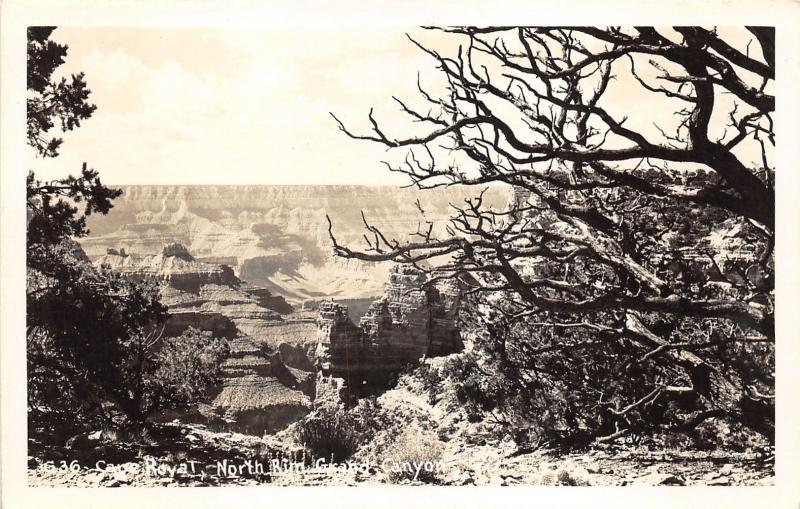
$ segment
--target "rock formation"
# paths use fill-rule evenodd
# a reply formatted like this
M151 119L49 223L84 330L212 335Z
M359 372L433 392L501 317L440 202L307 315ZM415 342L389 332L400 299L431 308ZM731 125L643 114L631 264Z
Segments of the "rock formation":
M399 371L425 357L445 355L461 350L462 345L457 323L460 301L460 291L457 282L440 282L423 288L427 278L424 273L410 266L399 265L394 267L384 296L372 304L356 326L349 317L346 306L331 300L321 303L319 308L317 357L322 374L343 378L350 392L357 395L385 388Z
M319 364L327 367L326 374L349 377L348 387L373 383L376 388L386 385L396 371L426 355L437 355L458 349L461 342L454 324L458 308L458 292L444 284L419 291L420 275L403 268L391 272L391 265L333 258L326 215L330 216L337 239L344 244L358 246L363 242L363 215L390 238L404 239L426 221L434 222L434 233L441 231L452 212L451 206L475 191L457 187L427 191L389 187L343 186L126 186L108 215L93 215L87 220L91 235L79 241L92 262L134 277L156 277L165 282L161 297L171 311L166 333L175 336L191 325L240 342L246 337L261 353L239 357L234 353L226 369L230 376L208 407L207 418L253 430L279 427L285 418L263 416L300 415L311 397L307 375ZM504 211L510 198L509 189L497 186L484 193L484 205ZM348 302L362 327L355 327L345 310L336 311L327 298ZM317 320L324 331L326 320L331 322L327 334L317 331ZM284 369L271 366L276 352ZM388 280L388 294L380 298ZM292 308L311 310L292 313Z
M185 413L167 413L163 418L205 423L213 428L256 434L277 431L306 414L315 395L315 373L303 345L310 333L302 334L302 325L309 320L303 315L285 318L280 314L294 311L284 299L274 295L267 289L246 285L235 276L229 267L198 261L182 244L170 243L157 255L128 254L124 249L109 248L105 255L95 260L95 264L134 278L153 278L162 282L160 299L168 308L169 315L164 331L165 337L178 336L188 327L211 331L215 336L229 338L232 353L223 365L224 383L213 392L208 401ZM290 361L288 366L283 360L283 351ZM296 342L286 336L299 337Z
M268 341L266 328L282 320L281 312L292 312L291 307L281 298L273 295L266 289L242 285L230 267L197 261L184 246L171 242L157 255L125 254L123 250L109 249L105 255L95 260L94 264L134 278L154 278L164 282L161 292L161 301L169 308L170 316L165 332L169 337L178 335L189 326L210 331L221 337L231 338L241 334L246 334L264 342Z
M249 337L240 337L230 341L231 355L223 364L224 382L209 403L200 405L195 420L201 420L213 429L228 429L256 435L278 431L307 414L311 409L311 402L315 394L315 377L313 373L292 368L285 365L279 352L267 356Z
M91 215L87 221L92 235L80 240L88 256L94 260L105 255L108 247L142 255L160 255L165 244L176 242L186 247L196 260L230 265L238 278L263 287L295 304L331 297L338 299L374 299L380 296L391 265L332 258L326 214L331 218L336 236L345 245L363 245L362 210L369 221L382 228L388 238L402 239L417 230L420 222L433 221L438 232L452 213L450 204L463 203L464 198L480 191L457 187L427 191L394 187L344 186L122 186L123 195L117 199L108 215ZM500 209L506 207L510 194L508 188L492 187L484 196L484 204ZM417 199L425 212L424 217L416 207Z
M176 243L169 243L157 254L147 255L127 254L123 248L119 250L112 248L106 250L106 254L94 260L94 264L99 267L104 267L133 278L157 278L166 282L172 287L181 291L197 293L202 285L210 284L238 286L239 281L229 266L212 264L197 261L189 253L184 246Z

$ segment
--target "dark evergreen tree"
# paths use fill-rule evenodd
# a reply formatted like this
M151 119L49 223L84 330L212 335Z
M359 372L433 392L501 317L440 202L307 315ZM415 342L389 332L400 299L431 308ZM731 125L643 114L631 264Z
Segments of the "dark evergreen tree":
M115 273L93 266L75 240L88 234L85 217L94 213L106 214L122 191L105 186L97 173L84 164L79 175L45 182L37 179L31 170L26 181L27 213L27 356L29 423L32 431L56 432L62 439L81 428L120 420L140 426L148 416L163 409L185 407L203 397L207 388L220 382L220 362L227 354L227 343L191 329L179 338L161 338L167 309L160 303L158 281L131 281ZM96 107L88 102L89 92L82 73L69 80L51 81L54 70L64 62L68 47L48 39L54 27L32 27L28 31L28 141L41 157L57 157L61 139L51 135L57 123L62 131L69 131L91 116Z

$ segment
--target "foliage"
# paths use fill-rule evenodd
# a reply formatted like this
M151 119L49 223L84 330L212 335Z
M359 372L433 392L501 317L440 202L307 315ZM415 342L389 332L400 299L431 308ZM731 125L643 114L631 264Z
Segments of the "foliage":
M675 366L671 360L652 356L643 359L648 350L632 347L613 330L588 334L580 328L541 327L544 317L533 316L525 320L505 321L492 314L471 313L466 325L473 333L476 351L483 357L480 366L474 366L474 354L466 356L457 363L448 363L447 378L465 381L458 393L468 411L499 412L518 444L524 447L546 443L563 447L573 447L630 433L693 432L693 427L709 417L729 417L727 413L718 411L724 401L736 398L735 387L722 385L712 388L707 372L690 364ZM762 369L753 369L753 376L731 363L742 357L730 353L741 348L724 343L713 349L709 348L703 354L716 356L715 366L724 366L727 372L753 386L769 387L773 383L765 366L771 364L771 349L766 355L750 348L746 357L750 366L761 363ZM688 341L709 342L708 338L696 333L677 331L674 335L685 334ZM653 321L655 330L672 330L672 324ZM716 438L720 444L727 440L721 433ZM670 385L666 380L677 381L683 385ZM682 386L695 387L692 391L682 390ZM709 400L717 405L708 410Z
M177 410L184 409L204 399L210 389L222 383L221 363L228 355L230 350L226 339L213 337L210 332L202 331L189 327L178 337L160 338L156 331L143 329L126 338L123 342L125 349L125 361L119 369L122 379L118 386L114 387L115 398L130 420L140 423L148 416L166 409Z
M56 27L28 27L27 32L28 39L27 48L27 132L28 142L42 157L56 157L63 139L50 135L57 122L64 133L80 126L80 121L89 118L97 107L87 102L90 92L86 85L83 73L71 76L69 80L65 77L57 81L53 80L53 74L58 67L64 63L68 47L48 39Z
M182 408L198 400L209 386L220 382L220 362L227 354L227 343L190 329L179 338L161 339L167 309L159 301L159 284L155 281L132 281L110 271L93 266L74 239L87 235L86 217L93 213L107 214L122 191L103 185L97 172L84 165L80 175L47 182L39 181L31 170L26 181L27 215L27 276L26 283L28 400L31 431L43 430L63 436L86 428L123 419L139 427L150 414L166 408ZM44 157L55 157L61 140L47 134L58 120L63 131L71 130L96 109L86 102L89 94L81 74L59 82L50 81L54 70L62 64L68 47L48 40L53 28L29 28L28 34L28 143Z
M80 177L69 176L63 179L47 182L37 180L33 171L29 172L26 183L26 191L28 215L27 240L29 245L38 245L55 244L66 238L86 236L89 232L86 228L86 217L94 213L106 214L112 208L112 200L121 195L121 190L109 188L103 185L97 172L90 169L84 163ZM84 206L82 212L77 208L80 203Z
M440 48L413 41L440 69L444 90L434 92L418 84L420 95L415 101L396 100L415 126L396 137L370 112L367 132L357 132L338 122L345 135L405 152L390 169L405 175L420 189L459 185L481 189L497 184L514 191L508 210L493 209L481 191L456 208L447 225L435 225L420 206L421 227L405 241L387 237L366 219L365 248L338 244L332 223L329 230L336 254L346 258L412 264L441 278L459 278L475 300L465 323L485 361L472 384L513 421L531 421L533 427L586 440L610 440L625 433L667 428L689 430L710 417L726 417L770 438L774 435L774 165L774 29L743 27L738 37L751 40L755 52L746 51L720 30L691 27L657 29L650 27L432 27L451 43ZM614 98L621 86L653 101L647 111Z
M85 102L90 92L83 81L83 74L73 78L73 85L67 85L64 79L58 85L50 80L54 70L63 63L68 47L48 39L55 27L29 27L28 32L28 65L27 69L28 91L28 144L43 157L55 157L61 140L56 138L46 139L48 132L53 125L53 118L61 118L62 130L70 130L80 125L79 120L89 118L96 107ZM33 171L29 171L26 181L26 203L28 215L27 242L29 248L55 245L68 238L85 236L88 232L85 217L94 213L106 214L112 208L112 200L121 195L121 190L109 188L102 183L97 172L91 169L84 163L79 177L70 175L63 179L47 182L36 179ZM45 256L28 260L35 263Z
M323 458L329 461L336 462L342 461L350 457L357 450L360 443L355 421L352 415L347 413L342 407L321 407L311 416L307 417L300 422L296 431L298 440L312 458Z
M758 450L762 451L770 450L770 444L761 435L754 435L749 430L738 423L732 423L718 419L711 419L700 424L687 435L683 435L689 440L689 447L701 450L718 450L744 452ZM771 452L774 454L774 447Z
M104 405L109 397L116 399L126 398L124 379L121 371L128 360L129 351L127 341L141 329L164 320L166 310L159 302L156 287L135 284L115 274L98 270L75 256L76 246L67 240L55 245L30 244L27 284L27 314L29 407L49 414L48 421L60 413L64 418L84 420L106 416Z
M146 404L143 413L148 414L156 409L171 408L169 409L184 408L201 400L206 394L208 388L218 385L222 382L221 362L229 355L230 347L224 338L215 338L209 331L202 331L189 327L180 337L166 338L154 357L153 363L155 367L150 378L147 382L152 387L149 397L150 401Z
M444 445L435 434L413 425L403 430L382 454L382 467L390 480L395 482L403 480L418 481L429 483L435 483L442 470L441 461Z
M160 302L159 282L146 280L132 281L111 271L97 268L81 257L82 251L73 241L64 240L56 245L34 244L29 246L27 313L29 406L42 425L54 426L65 420L71 425L82 423L87 426L114 418L114 413L122 413L128 422L141 424L151 414L167 408L179 409L198 401L209 387L220 383L220 364L229 352L226 341L190 328L180 337L163 339L160 334L167 310Z
M323 458L337 462L345 460L361 449L365 445L373 441L379 433L388 431L399 424L396 416L389 415L374 398L365 398L360 400L354 408L346 409L340 405L324 405L298 423L296 434L298 440L313 458Z

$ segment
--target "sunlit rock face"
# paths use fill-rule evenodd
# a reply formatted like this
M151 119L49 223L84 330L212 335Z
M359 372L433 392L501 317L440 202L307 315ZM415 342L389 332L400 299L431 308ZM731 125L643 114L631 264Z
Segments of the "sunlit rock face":
M461 291L456 281L445 281L423 288L428 276L413 267L400 265L393 268L384 296L372 304L356 326L352 321L345 306L334 301L324 301L319 305L317 358L323 374L343 379L351 394L359 396L369 392L377 392L387 387L398 372L425 357L445 355L461 350L462 344L457 322L461 299Z
M238 285L239 281L234 274L232 269L228 266L205 263L195 260L182 244L175 243L169 243L156 254L131 254L124 248L118 249L111 247L107 248L105 254L94 259L94 265L101 267L106 267L116 272L135 278L155 277L169 283L169 286L182 291L197 293L203 285Z
M190 327L212 332L216 337L227 338L231 348L230 355L223 363L224 382L209 394L207 400L188 411L166 413L162 418L204 423L214 429L231 430L255 434L269 433L282 429L310 411L311 401L315 394L315 373L302 345L305 340L298 325L305 323L303 316L289 318L293 310L286 301L265 289L247 285L237 278L230 267L196 260L184 245L172 242L162 248L158 254L143 255L129 254L125 248L110 248L93 262L99 267L116 271L134 279L148 279L160 282L160 301L168 307L168 317L163 330L164 337L178 336ZM287 333L295 341L285 345L278 341L287 340ZM294 365L311 369L304 370L292 367ZM284 351L289 362L282 361Z
M293 303L334 298L338 300L374 298L379 297L388 278L390 265L333 258L326 214L330 217L336 237L341 244L361 248L365 246L362 212L369 222L381 228L387 238L402 240L421 229L427 229L426 221L433 221L436 232L442 232L446 221L453 213L452 205L463 204L466 197L477 195L481 190L455 187L425 191L407 188L355 186L123 186L123 195L114 201L114 207L108 215L92 215L87 222L92 234L80 241L88 256L94 260L106 255L108 248L121 249L132 255L159 255L166 244L178 243L186 247L196 261L229 265L240 279L265 288ZM484 204L498 210L504 209L511 198L511 192L505 187L491 187L484 195Z
M230 429L256 435L278 431L299 419L311 410L311 402L315 394L315 373L289 367L284 363L280 351L269 355L248 337L240 337L230 341L231 355L222 365L224 382L208 403L200 406L197 411L212 429Z
M165 326L165 335L178 336L189 326L209 331L220 337L232 338L244 333L264 342L268 341L269 327L282 320L281 314L274 309L291 311L291 307L284 301L271 295L267 289L243 286L230 267L197 261L182 244L170 243L163 247L159 254L145 255L128 254L124 249L108 248L106 254L94 260L95 265L109 269L135 279L155 279L164 283L161 289L161 302L169 308L169 318Z

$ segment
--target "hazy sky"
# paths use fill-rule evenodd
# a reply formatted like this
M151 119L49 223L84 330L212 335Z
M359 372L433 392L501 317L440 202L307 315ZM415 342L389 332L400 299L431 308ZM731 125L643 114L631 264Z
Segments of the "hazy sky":
M97 170L108 184L408 184L407 179L386 169L379 161L400 157L375 143L352 140L339 131L329 112L334 111L349 127L362 132L369 129L367 114L371 106L382 125L391 124L391 133L410 133L408 119L400 114L392 94L415 104L417 73L425 89L435 89L443 84L434 62L407 39L405 30L393 28L353 29L308 29L89 28L58 28L51 38L69 46L67 61L57 72L63 76L83 70L98 111L77 130L65 134L60 156L55 159L34 159L30 165L42 178L59 178L78 171L84 161ZM626 126L657 137L652 123L661 116L665 122L677 122L671 112L686 104L664 104L664 95L648 93L630 78L627 60L615 62L618 78L603 97L603 105L619 118L629 116ZM440 47L448 41L438 34L410 28L412 36ZM727 119L727 108L719 108L716 125L720 135ZM720 94L718 103L732 100ZM750 38L738 39L743 46Z
M76 171L85 160L108 182L116 184L153 183L279 184L308 183L379 184L406 183L405 179L382 168L379 160L386 158L384 147L350 139L340 132L328 112L363 127L370 105L390 116L397 108L390 95L414 96L418 69L435 74L433 61L410 43L402 30L342 30L98 28L58 28L51 37L70 46L66 63L57 70L61 74L84 71L97 111L76 130L65 134L60 157L50 160L35 159L30 165L45 179Z

